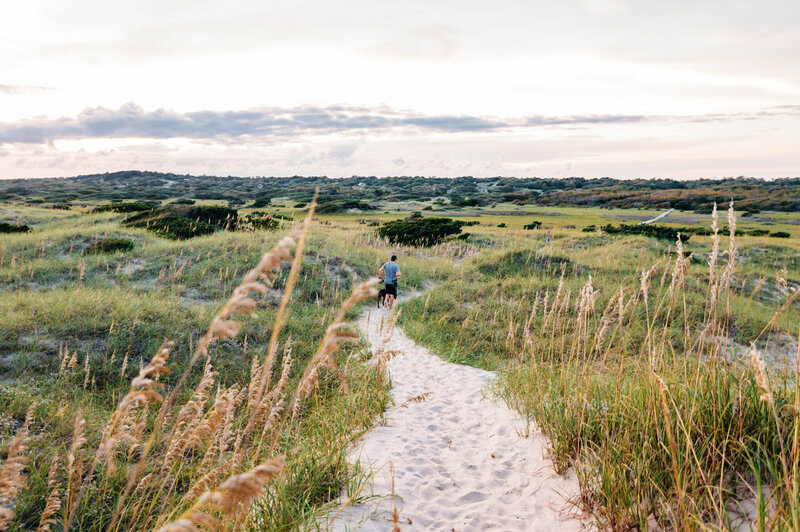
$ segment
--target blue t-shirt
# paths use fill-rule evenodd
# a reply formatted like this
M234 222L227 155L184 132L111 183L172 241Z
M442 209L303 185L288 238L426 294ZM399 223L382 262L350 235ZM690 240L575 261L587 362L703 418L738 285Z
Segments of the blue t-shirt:
M397 279L397 275L399 271L398 265L394 262L390 262L384 263L383 268L385 276L385 283L390 284L394 283Z

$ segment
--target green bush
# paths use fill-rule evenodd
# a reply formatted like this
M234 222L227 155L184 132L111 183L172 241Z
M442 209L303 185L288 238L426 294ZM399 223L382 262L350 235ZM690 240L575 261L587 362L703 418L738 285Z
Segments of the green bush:
M120 251L122 252L131 250L134 246L133 240L125 238L104 238L93 242L83 251L87 254L112 253Z
M398 244L428 246L436 244L451 235L461 233L464 222L442 217L434 217L430 218L418 218L411 220L397 220L385 223L377 230L380 236Z
M0 233L24 233L30 230L29 226L22 224L19 225L6 223L7 222L0 222Z
M787 232L782 231L779 231L775 232L771 232L769 236L777 238L790 238L791 235Z
M215 230L215 226L205 222L195 220L168 210L160 210L156 212L150 212L140 213L124 220L123 225L129 227L146 229L162 237L172 239L178 239L182 240L213 233Z
M767 230L761 229L756 229L748 231L745 233L751 236L765 236L771 233Z
M273 217L268 214L257 212L255 212L242 218L240 225L253 230L264 230L269 231L277 229L280 227L280 223Z
M233 227L238 220L238 210L223 206L195 206L185 211L181 209L177 212L193 220L214 225L220 228Z
M597 228L596 229L596 225L591 225L584 227L582 230L582 232L596 232Z
M113 203L97 207L92 211L97 213L102 212L111 212L124 213L141 212L153 210L153 206L137 201L131 202Z
M616 227L609 224L603 227L603 232L610 234L633 235L642 235L667 240L676 240L679 232L681 234L681 238L684 242L688 241L693 231L673 228L653 224L643 225L634 225L622 224Z
M195 200L186 198L179 198L169 203L169 205L193 205L196 203Z
M533 221L532 223L524 225L523 228L528 230L532 230L539 229L543 226L541 221Z
M369 210L376 210L376 207L368 203L355 200L346 200L342 201L335 201L320 203L316 209L316 213L321 214L332 214L345 212L350 209Z

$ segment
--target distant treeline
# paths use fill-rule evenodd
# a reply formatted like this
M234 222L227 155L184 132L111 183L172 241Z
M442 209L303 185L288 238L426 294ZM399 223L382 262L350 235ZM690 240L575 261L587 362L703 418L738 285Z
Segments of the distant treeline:
M800 211L800 178L769 180L742 177L712 180L639 179L635 180L568 178L475 178L471 177L431 178L408 176L379 178L374 176L336 179L324 177L262 177L252 178L184 175L156 172L124 171L66 178L0 180L0 201L54 204L63 204L72 202L137 200L143 202L159 202L173 197L187 204L195 200L222 200L233 206L265 207L275 198L286 198L301 206L310 200L316 187L320 187L320 199L332 205L331 210L352 208L367 210L378 201L430 201L451 207L468 208L482 207L502 202L555 206L596 206L626 208L666 208L710 212L714 202L722 204L734 199L738 208L754 213L761 210Z

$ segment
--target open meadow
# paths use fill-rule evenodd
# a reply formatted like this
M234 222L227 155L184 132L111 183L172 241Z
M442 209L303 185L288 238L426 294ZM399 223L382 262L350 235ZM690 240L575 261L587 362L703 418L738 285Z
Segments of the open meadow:
M266 530L321 529L342 494L354 504L371 472L347 455L390 406L392 380L354 324L367 305L375 306L374 276L390 254L397 253L403 274L399 292L421 294L401 304L397 325L408 337L448 361L496 372L489 389L548 439L547 460L555 474L575 473L580 490L569 503L599 529L749 530L800 530L800 215L788 211L741 212L722 205L712 213L674 210L657 224L682 234L679 239L604 230L653 219L665 209L495 204L462 207L435 200L384 201L378 208L306 215L309 205L278 196L265 206L239 208L237 222L198 218L185 229L193 238L174 238L171 214L97 209L109 203L101 200L61 207L19 202L0 204L0 221L29 230L0 235L0 530L188 530L192 526ZM460 233L428 247L394 243L377 235L382 223L421 216L461 220ZM191 208L229 205L206 199Z

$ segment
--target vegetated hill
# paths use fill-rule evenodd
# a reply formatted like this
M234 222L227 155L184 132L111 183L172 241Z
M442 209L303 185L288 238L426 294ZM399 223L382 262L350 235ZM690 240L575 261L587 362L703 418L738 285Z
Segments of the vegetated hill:
M307 202L318 186L324 201L436 201L462 207L489 205L500 202L561 206L587 206L671 208L709 212L714 201L722 203L734 199L738 208L751 211L766 210L789 211L800 210L800 178L769 180L739 177L714 180L706 179L687 181L669 179L639 180L567 178L512 178L504 177L482 178L465 177L449 178L355 176L350 178L335 179L324 177L259 177L253 178L181 175L169 173L134 171L124 171L65 178L0 180L0 201L48 203L135 199L142 201L157 201L173 198L185 200L222 200L234 205L266 206L273 198L286 198L299 202Z

